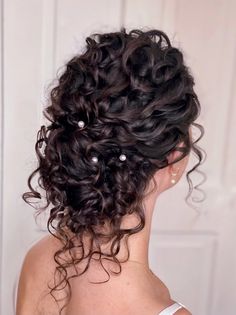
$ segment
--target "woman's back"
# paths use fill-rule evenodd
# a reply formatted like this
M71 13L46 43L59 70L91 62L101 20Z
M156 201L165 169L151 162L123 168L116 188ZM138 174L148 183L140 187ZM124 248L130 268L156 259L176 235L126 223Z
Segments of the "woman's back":
M88 282L100 282L108 280L108 276L97 263L97 267L93 266L88 270L84 276L72 279L71 284L72 292L72 296L67 310L66 315L85 315L98 314L109 315L112 313L113 315L120 314L126 315L135 314L151 314L157 314L157 311L162 310L165 306L173 303L170 298L168 290L160 280L152 275L150 276L144 273L143 269L135 266L122 266L122 272L119 276L112 275L108 282L96 284ZM104 267L108 270L107 265Z
M185 308L183 304L174 301L169 298L167 293L154 298L155 294L153 294L158 288L154 289L150 296L147 296L147 291L139 292L138 291L136 296L131 293L125 284L124 284L117 293L116 287L110 287L110 289L102 290L94 289L100 291L99 294L93 294L93 290L88 289L88 286L84 287L84 295L81 291L83 290L82 285L81 288L80 295L78 295L72 290L74 297L70 302L69 307L67 307L66 315L103 315L113 314L131 315L133 314L138 315L169 315L176 314L177 311ZM186 315L190 314L189 312L185 312ZM162 291L161 287L158 289Z
M72 294L75 296L71 300L68 308L67 309L66 315L109 315L111 314L116 315L120 314L125 315L159 315L168 315L175 314L176 311L183 307L183 305L177 303L171 299L168 289L160 279L154 275L150 277L143 273L143 269L136 268L133 265L122 269L122 274L118 276L111 276L110 280L106 283L92 284L88 282L88 279L95 282L108 280L108 277L104 271L96 271L97 275L96 277L94 272L90 272L90 276L86 276L86 280L80 281L76 277L72 286Z
M144 265L131 260L122 265L122 272L117 275L110 273L110 271L119 272L116 264L103 260L103 269L100 262L95 260L91 259L89 267L85 274L71 279L71 288L72 296L66 310L65 315L134 315L170 315L174 314L191 315L191 314L182 303L172 300L168 288L151 270L147 270ZM79 271L83 271L87 263L84 261L80 266ZM106 274L105 270L109 271L110 277Z
M106 281L108 277L104 270L100 267L94 268L96 264L91 261L91 268L86 271L83 275L70 279L72 296L67 307L63 310L62 315L134 315L169 315L174 314L181 305L176 305L170 296L168 289L162 281L157 277L153 275L147 275L142 268L138 268L135 264L127 264L122 266L122 273L117 276L112 274L109 281L105 283L94 284L90 282ZM27 296L30 295L31 299L27 306L24 305L26 300L23 295L18 298L18 304L20 300L22 305L18 305L18 313L15 315L25 315L27 312L36 315L48 314L53 315L58 315L58 308L54 300L49 294L42 299L45 294L48 282L52 281L55 264L53 257L53 253L60 247L60 243L51 236L46 236L34 245L27 254L24 262L21 283L21 287L24 283L28 285L20 290ZM57 298L62 298L66 294L61 289ZM182 315L192 315L188 311ZM62 307L64 302L58 305ZM117 271L112 266L112 270ZM182 313L176 313L177 315Z

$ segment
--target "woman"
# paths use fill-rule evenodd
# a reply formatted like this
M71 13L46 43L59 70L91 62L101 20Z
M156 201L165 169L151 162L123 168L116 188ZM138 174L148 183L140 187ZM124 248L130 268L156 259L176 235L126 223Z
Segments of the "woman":
M188 175L202 162L202 153L195 143L202 137L204 130L202 126L194 122L200 113L200 104L193 88L194 80L183 60L183 55L180 50L172 46L167 35L159 30L133 30L128 33L123 27L120 32L94 34L86 38L86 48L84 53L73 57L67 64L56 85L50 92L50 102L44 112L45 116L50 122L49 127L42 126L38 134L36 149L39 165L29 178L28 183L31 191L23 194L23 198L27 203L29 198L41 198L41 194L32 187L31 180L39 171L39 184L46 192L46 205L40 208L41 212L51 206L47 227L50 233L34 245L25 256L19 280L17 300L17 315L36 314L54 315L58 314L69 315L159 315L169 314L183 315L192 314L182 303L172 300L167 286L149 269L148 252L152 216L157 197L164 191L174 186L182 176L186 168L191 150L195 152L200 161L187 174L188 183L192 183ZM201 135L195 142L191 139L191 128L194 124L200 129Z

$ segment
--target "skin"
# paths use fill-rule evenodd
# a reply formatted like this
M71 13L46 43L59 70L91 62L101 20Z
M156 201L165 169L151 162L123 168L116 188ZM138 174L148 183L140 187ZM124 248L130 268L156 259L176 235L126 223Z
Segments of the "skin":
M169 290L163 282L155 275L149 271L148 252L151 228L152 218L156 200L161 193L177 184L184 172L188 163L189 155L182 160L159 171L155 174L155 178L158 185L157 189L150 194L143 202L145 210L146 222L145 228L140 232L129 237L128 241L130 253L130 257L128 262L122 264L122 273L118 276L111 277L107 283L103 284L89 284L88 280L96 282L108 280L108 277L98 262L91 260L91 266L85 274L72 280L71 283L73 295L68 306L62 314L65 315L94 315L95 313L90 309L96 310L96 315L110 315L111 308L113 315L121 314L126 315L134 314L139 315L156 315L164 309L175 302L171 298ZM46 296L41 303L42 296L48 293L46 284L53 276L55 265L53 257L54 252L61 247L59 241L50 235L47 235L30 248L25 257L19 279L16 308L16 315L54 315L58 314L58 309L54 301L50 295ZM137 225L138 221L136 215L128 215L123 219L122 228L128 228ZM120 260L125 259L127 254L125 249L121 244L121 249L117 257ZM104 267L108 270L118 271L114 264L104 261ZM179 315L192 315L187 309L180 309L174 314ZM175 160L180 153L176 151L170 154L169 161ZM172 185L171 180L173 177L170 173L178 173L175 177L176 183ZM59 299L64 293L62 289L57 296ZM86 245L87 240L85 237L84 241ZM150 190L154 187L150 185ZM64 304L59 303L59 307Z

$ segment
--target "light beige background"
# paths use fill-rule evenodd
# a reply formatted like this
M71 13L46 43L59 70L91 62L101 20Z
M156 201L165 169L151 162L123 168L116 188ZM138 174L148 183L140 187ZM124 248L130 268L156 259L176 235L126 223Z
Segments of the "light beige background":
M185 175L176 187L166 192L157 200L152 229L150 248L150 266L169 287L173 299L182 302L196 315L234 315L236 311L236 168L235 160L236 152L236 63L236 2L232 0L225 1L215 0L162 0L113 0L87 1L73 0L1 0L1 17L0 60L1 74L0 85L1 107L0 149L1 157L1 205L0 209L1 221L0 245L1 255L1 315L13 315L13 289L16 284L23 258L28 248L44 234L35 224L33 216L34 210L24 203L20 196L27 190L26 180L36 165L34 147L37 131L43 123L42 110L45 103L45 89L60 67L75 53L79 52L84 44L85 37L93 32L118 30L122 24L129 29L136 27L160 28L168 34L173 44L184 51L186 63L190 66L195 77L196 88L202 107L202 114L198 121L205 126L205 135L200 144L207 152L207 159L200 169L207 175L207 181L202 187L208 198L195 210L185 203L184 198L189 190ZM196 172L191 175L194 186L203 178ZM192 156L188 169L196 163L196 158Z

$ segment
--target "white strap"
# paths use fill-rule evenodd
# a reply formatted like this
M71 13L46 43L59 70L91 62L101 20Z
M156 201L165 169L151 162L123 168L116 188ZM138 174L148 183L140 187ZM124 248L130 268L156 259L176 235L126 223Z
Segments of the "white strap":
M178 310L183 307L185 307L184 305L179 302L176 302L170 306L166 308L158 314L161 315L172 315Z

